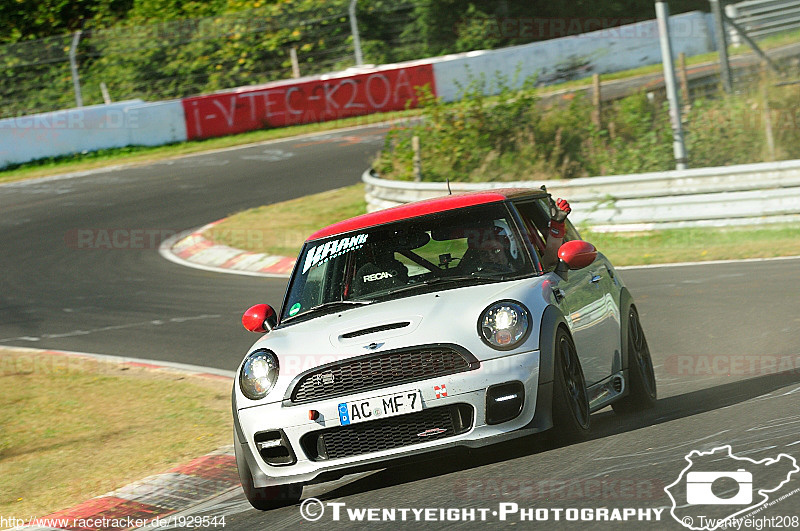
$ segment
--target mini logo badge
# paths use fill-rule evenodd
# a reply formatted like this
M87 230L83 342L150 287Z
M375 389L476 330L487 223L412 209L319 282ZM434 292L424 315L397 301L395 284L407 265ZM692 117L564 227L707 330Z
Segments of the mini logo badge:
M363 347L366 349L371 350L375 350L383 346L386 343L380 342L382 343L376 343L374 342L370 344Z
M446 429L438 428L431 428L433 429L429 429L417 434L418 437L426 437L438 435L446 432L447 430Z

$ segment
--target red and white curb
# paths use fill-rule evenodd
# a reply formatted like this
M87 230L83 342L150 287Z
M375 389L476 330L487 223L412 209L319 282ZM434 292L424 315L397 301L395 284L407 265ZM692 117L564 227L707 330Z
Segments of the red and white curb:
M168 517L224 493L240 487L232 445L224 447L160 474L154 475L74 506L45 516L30 519L27 524L11 529L29 531L66 529L92 531L103 529L128 529L132 527L177 527L178 522L169 522ZM232 380L235 372L184 364L79 352L0 346L0 357L11 352L28 354L35 356L45 354L62 357L65 364L98 361L151 370L174 372L204 378ZM35 367L38 360L31 360Z
M196 459L162 474L154 475L70 508L39 518L32 519L30 524L12 529L28 531L63 529L76 530L125 529L150 526L157 527L176 527L180 522L170 522L168 516L240 487L232 446L228 446Z
M295 258L261 253L256 253L218 244L204 237L203 232L215 226L225 220L219 220L187 233L182 233L166 240L160 245L159 252L164 258L178 264L203 270L254 276L287 278L291 272L295 262Z

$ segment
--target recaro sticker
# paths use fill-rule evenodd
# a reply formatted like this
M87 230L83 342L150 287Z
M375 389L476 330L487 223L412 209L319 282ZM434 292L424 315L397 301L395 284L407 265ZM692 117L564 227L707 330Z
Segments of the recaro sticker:
M387 279L388 278L394 278L398 274L395 272L379 272L374 274L364 275L363 278L364 283Z
M341 255L341 254L358 249L366 242L369 234L361 234L351 237L347 237L337 240L331 240L322 245L311 248L307 253L303 267L302 274L306 274L311 268L324 263L331 259Z

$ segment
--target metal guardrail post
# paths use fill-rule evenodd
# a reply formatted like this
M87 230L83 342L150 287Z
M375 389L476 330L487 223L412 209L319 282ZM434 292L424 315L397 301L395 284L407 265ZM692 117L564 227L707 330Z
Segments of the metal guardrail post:
M363 59L359 34L356 16L356 8L357 0L351 0L349 7L349 15L352 35L354 44L356 65L360 67L363 63Z
M734 21L723 14L722 16L725 22L732 26L740 36L767 65L768 68L777 74L782 74L776 63L770 59L766 53L756 44L754 40L749 37L744 29Z
M81 108L83 104L80 83L77 62L77 49L82 32L79 30L74 32L71 46L69 52L69 56L74 92L75 94L76 106Z
M732 77L727 49L727 38L724 26L722 9L720 5L720 0L709 0L715 24L715 31L720 58L721 76L723 89L727 93L731 93L733 89L733 84Z
M674 69L673 56L668 24L669 18L669 10L665 1L657 0L655 5L660 38L665 84L670 110L670 116L673 134L673 147L677 170L683 170L688 168L688 159L682 130L681 109Z

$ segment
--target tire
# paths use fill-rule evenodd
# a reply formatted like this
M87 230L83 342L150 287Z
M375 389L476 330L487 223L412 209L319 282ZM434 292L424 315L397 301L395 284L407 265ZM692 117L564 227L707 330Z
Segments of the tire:
M628 340L627 344L628 356L628 382L629 392L625 397L612 404L614 412L620 414L628 414L654 407L657 399L657 389L652 360L646 338L636 309L632 304L628 310Z
M584 376L572 337L560 326L556 332L554 353L553 422L554 426L552 437L554 442L582 440L589 435L591 423L588 398Z
M246 498L253 508L263 511L270 510L295 504L300 500L302 494L303 484L291 484L266 487L254 487L252 474L242 453L241 445L234 433L234 443L237 467L240 479Z

